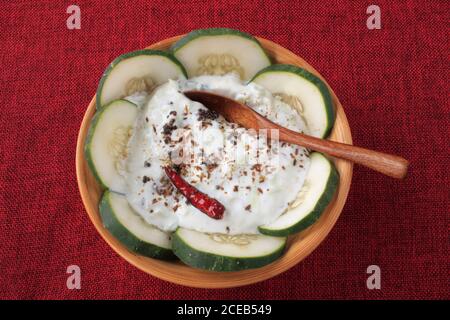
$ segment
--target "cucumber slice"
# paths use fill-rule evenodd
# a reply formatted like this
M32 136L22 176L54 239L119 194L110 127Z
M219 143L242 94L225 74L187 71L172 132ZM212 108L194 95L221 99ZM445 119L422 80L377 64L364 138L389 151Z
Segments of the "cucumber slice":
M192 31L187 35L174 44L171 50L178 59L185 67L190 77L208 74L222 75L235 70L243 80L249 80L260 70L270 65L271 63L269 58L257 40L249 34L235 30L226 28L211 28Z
M134 92L145 91L149 92L154 87L165 82L169 79L176 79L180 77L186 77L186 72L182 64L174 57L169 53L162 51L145 49L124 54L116 58L106 69L100 81L96 96L96 104L97 110L112 101L133 94Z
M125 193L126 189L126 184L124 178L118 173L123 169L126 153L128 140L131 134L132 127L138 114L138 109L136 105L126 100L115 100L96 113L91 123L85 145L85 153L86 159L94 175L103 187L119 193Z
M282 215L275 221L271 224L259 227L259 231L264 234L274 236L285 236L296 233L307 228L317 221L332 199L337 189L339 182L339 174L330 160L320 153L315 152L310 155L311 164L305 180L303 188L301 189L299 198L292 204L291 209Z
M133 211L125 197L125 196L106 190L99 204L99 209L102 220L105 227L111 234L131 251L141 255L154 258L167 260L176 258L171 249L171 243L170 234L162 231L147 223Z
M268 67L258 72L251 81L261 85L270 91L274 94L280 94L282 98L285 97L291 100L300 102L300 111L309 129L311 135L317 137L324 138L328 136L333 126L335 118L335 113L330 93L325 83L318 77L306 70L292 65L277 64Z
M255 234L251 235L238 235L234 236L222 234L208 234L179 227L173 235L172 248L175 254L185 263L193 267L215 271L234 271L261 267L274 261L282 255L286 244L286 238L282 237L273 237Z

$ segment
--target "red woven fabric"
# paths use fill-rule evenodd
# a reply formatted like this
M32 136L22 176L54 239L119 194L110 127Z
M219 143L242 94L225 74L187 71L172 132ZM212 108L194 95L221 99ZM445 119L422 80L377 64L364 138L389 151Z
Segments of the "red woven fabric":
M81 30L67 30L66 25L68 1L3 1L0 12L0 77L1 81L0 146L0 298L59 299L100 298L179 299L214 299L387 298L449 298L449 129L450 125L449 88L449 1L375 1L381 7L382 30L368 30L366 25L368 1L187 1L129 1L125 2L78 1L81 11ZM215 26L231 27L273 40L303 57L321 72L340 98L349 119L355 144L403 155L412 162L406 181L397 181L359 167L355 168L352 188L342 216L324 243L303 262L282 275L256 285L226 290L207 290L187 288L167 283L141 272L120 258L98 235L85 213L77 188L74 163L76 139L82 117L104 69L112 59L122 53L140 48L159 40L195 29ZM72 264L80 265L82 273L82 290L68 290L66 268ZM368 290L366 268L373 264L380 265L382 274L381 290Z

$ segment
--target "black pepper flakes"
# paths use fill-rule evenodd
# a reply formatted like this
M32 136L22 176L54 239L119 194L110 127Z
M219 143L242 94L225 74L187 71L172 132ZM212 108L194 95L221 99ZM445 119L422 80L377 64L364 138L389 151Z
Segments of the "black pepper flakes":
M171 137L170 136L166 136L164 139L164 143L167 144L169 144L171 141Z
M147 176L143 176L143 179L142 180L144 184L148 182L149 180L150 182L150 178Z
M201 109L198 110L198 121L210 120L214 120L218 118L218 113L213 110L201 108Z
M252 170L256 170L257 172L261 172L262 170L262 165L260 164L256 164L252 166Z
M174 125L175 121L175 119L171 119L170 121L163 126L163 131L161 132L165 135L170 135L172 132L173 131L177 129L177 127L178 126Z

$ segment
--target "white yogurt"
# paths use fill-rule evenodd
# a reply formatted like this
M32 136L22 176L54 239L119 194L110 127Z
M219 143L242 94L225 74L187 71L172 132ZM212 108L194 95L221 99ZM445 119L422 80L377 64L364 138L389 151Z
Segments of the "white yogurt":
M126 176L128 188L127 198L132 207L148 222L163 230L172 231L179 226L203 232L236 234L249 233L258 233L257 227L272 222L283 213L296 198L303 184L309 165L309 159L306 149L288 144L274 144L269 148L262 139L212 113L201 104L188 99L182 92L194 89L218 93L243 102L272 121L293 130L307 132L306 126L299 113L259 85L242 83L237 76L231 74L223 76L203 76L187 80L170 81L160 86L148 97L133 96L129 99L141 105L141 110L128 146L128 157L126 167ZM224 217L219 220L212 219L189 203L172 185L164 173L163 166L181 162L181 174L184 179L205 194L220 201L225 207ZM252 157L259 154L260 158Z

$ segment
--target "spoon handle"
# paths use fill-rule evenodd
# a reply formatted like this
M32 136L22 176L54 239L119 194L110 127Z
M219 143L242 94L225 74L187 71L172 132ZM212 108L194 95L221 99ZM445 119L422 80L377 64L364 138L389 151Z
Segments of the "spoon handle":
M308 136L285 128L279 128L279 140L298 145L339 158L347 160L364 166L394 178L401 179L405 177L406 175L409 162L402 157L385 153L371 150L347 144L340 143Z

